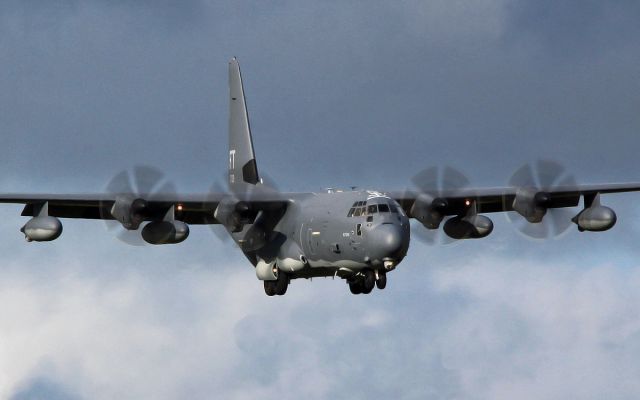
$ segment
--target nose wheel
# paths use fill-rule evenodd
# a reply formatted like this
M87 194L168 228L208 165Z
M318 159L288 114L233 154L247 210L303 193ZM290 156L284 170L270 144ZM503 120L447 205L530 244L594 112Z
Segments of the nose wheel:
M352 294L368 294L376 287L381 290L386 287L386 272L379 272L377 273L370 269L366 269L368 270L363 271L361 275L357 276L353 279L348 281L349 288Z
M386 272L382 272L378 274L378 278L375 283L378 289L383 290L381 289L385 289L387 282Z

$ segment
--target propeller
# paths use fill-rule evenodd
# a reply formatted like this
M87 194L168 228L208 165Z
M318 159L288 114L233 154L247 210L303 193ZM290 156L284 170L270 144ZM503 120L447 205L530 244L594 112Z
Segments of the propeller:
M138 228L143 221L147 206L145 199L154 194L175 194L176 190L173 183L166 181L163 172L153 166L139 165L130 170L123 170L113 177L106 186L107 193L113 194L116 199L116 204L111 203L99 205L102 218L117 218L104 220L108 231L116 233L116 239L133 246L142 246L147 244L142 238Z
M536 239L544 239L558 236L565 232L572 224L573 211L566 208L547 208L550 200L548 193L559 187L571 188L576 186L575 178L566 172L564 166L555 161L547 160L538 160L533 163L526 164L516 170L509 180L509 186L517 188L516 196L512 204L505 204L505 206L512 206L516 212L506 213L508 220L516 225L519 232L525 236Z
M454 242L455 240L446 235L440 227L447 204L445 194L448 196L454 195L458 191L469 186L470 183L467 177L461 172L454 168L449 166L441 167L434 166L422 170L411 179L412 184L418 192L418 196L412 209L412 216L419 220L422 225L417 226L412 231L412 236L416 237L423 242L429 244L448 244Z

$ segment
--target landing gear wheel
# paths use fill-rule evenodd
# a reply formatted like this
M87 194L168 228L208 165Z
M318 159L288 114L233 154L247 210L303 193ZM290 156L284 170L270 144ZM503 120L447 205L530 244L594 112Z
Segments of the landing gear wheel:
M267 280L263 281L265 294L268 296L274 296L276 293L276 282L278 281L265 281Z
M357 280L353 282L350 282L349 284L349 288L352 294L356 295L362 293L362 287L361 280Z
M383 272L378 274L378 280L376 280L376 284L377 288L381 290L385 288L387 283L387 280L386 273Z
M362 293L367 294L368 294L372 291L375 286L376 281L375 276L375 274L373 270L364 270L364 275L362 279Z
M278 275L278 279L275 281L271 281L274 282L275 290L275 294L279 295L280 296L285 294L287 290L289 282L289 277L284 272L280 271Z

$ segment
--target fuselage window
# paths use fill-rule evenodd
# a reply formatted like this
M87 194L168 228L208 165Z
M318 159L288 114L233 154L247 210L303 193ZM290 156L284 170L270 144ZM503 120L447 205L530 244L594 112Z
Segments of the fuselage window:
M389 210L389 206L386 204L379 204L378 207L378 211L381 213L387 213L391 210Z
M369 215L373 215L371 214L377 213L377 205L373 204L374 205L369 205L367 209L367 214Z
M361 226L362 226L361 224L357 224L356 227L356 232L357 236L361 236L362 234Z
M351 208L348 213L348 217L352 217L354 213L355 209L356 208Z

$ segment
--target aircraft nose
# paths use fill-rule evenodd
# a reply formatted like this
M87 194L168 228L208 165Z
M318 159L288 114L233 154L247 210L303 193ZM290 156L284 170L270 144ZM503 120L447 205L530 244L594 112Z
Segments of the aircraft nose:
M400 227L393 224L383 224L374 228L370 233L369 237L370 243L375 252L379 254L383 257L392 257L401 250L403 243L403 237Z

